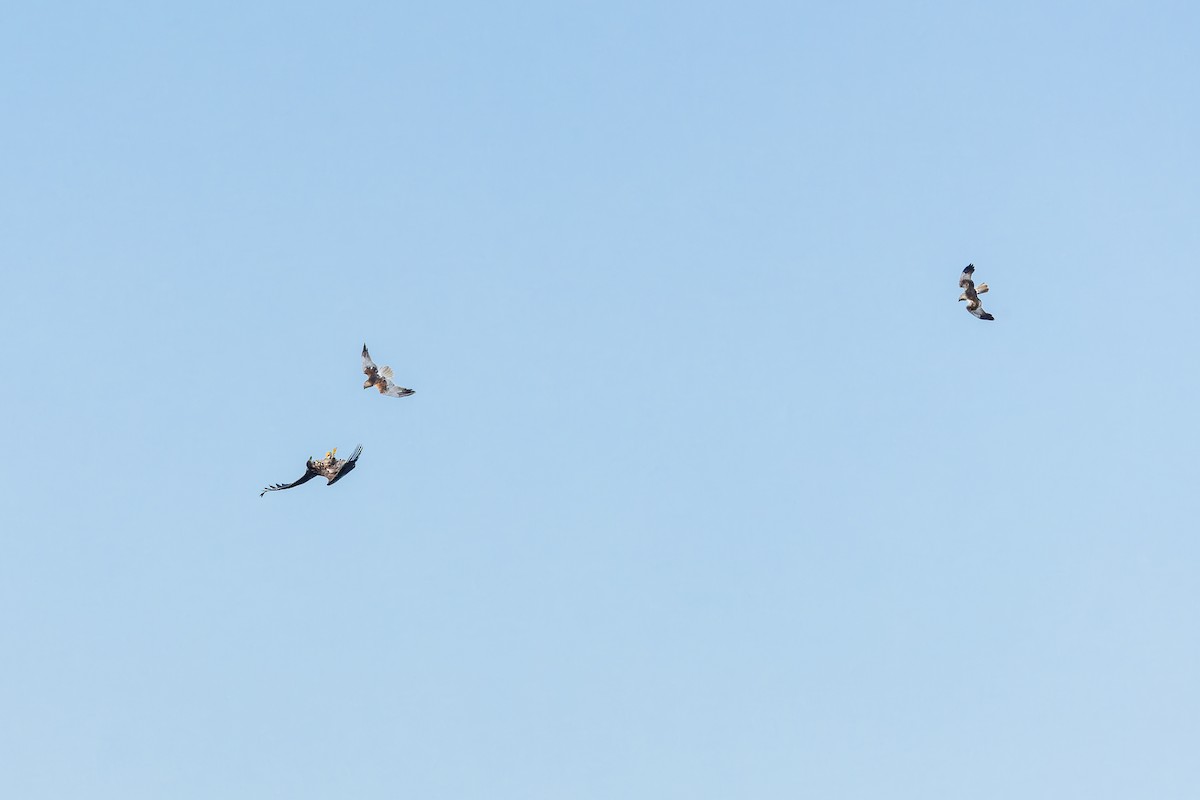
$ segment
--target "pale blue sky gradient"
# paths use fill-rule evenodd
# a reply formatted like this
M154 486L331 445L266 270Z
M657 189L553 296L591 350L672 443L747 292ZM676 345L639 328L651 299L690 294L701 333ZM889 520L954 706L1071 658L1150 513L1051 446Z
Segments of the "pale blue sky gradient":
M1194 3L601 3L61 3L8 7L0 24L0 247L6 332L0 339L8 474L0 487L0 796L40 798L647 798L1193 798L1200 794L1200 547L1196 525L1198 364L1194 285L1200 240L1200 13ZM362 442L360 468L333 488L317 482L259 499L260 487L300 476L306 456ZM362 342L416 394L398 401L360 389ZM956 301L958 271L975 262L995 324L973 320Z

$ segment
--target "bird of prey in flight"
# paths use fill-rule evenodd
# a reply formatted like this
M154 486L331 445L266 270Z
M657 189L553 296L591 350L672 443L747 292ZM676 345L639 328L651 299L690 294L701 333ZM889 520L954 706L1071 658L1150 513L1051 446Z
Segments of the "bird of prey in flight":
M260 497L269 491L276 491L288 489L304 483L315 477L323 477L327 479L327 485L332 485L354 469L356 462L362 451L362 445L358 445L349 459L336 459L336 448L326 454L323 459L317 460L310 457L306 464L306 471L302 477L291 483L270 485L262 490Z
M364 389L376 386L381 394L394 397L405 397L413 394L414 390L402 387L392 382L393 371L388 365L380 368L371 360L366 344L364 343L362 354L363 371L367 378L363 385Z
M962 273L959 280L959 286L964 289L958 300L967 302L966 308L970 314L982 320L994 320L994 316L984 310L978 295L988 292L989 288L985 282L976 287L973 280L973 275L975 268L973 264L969 264Z

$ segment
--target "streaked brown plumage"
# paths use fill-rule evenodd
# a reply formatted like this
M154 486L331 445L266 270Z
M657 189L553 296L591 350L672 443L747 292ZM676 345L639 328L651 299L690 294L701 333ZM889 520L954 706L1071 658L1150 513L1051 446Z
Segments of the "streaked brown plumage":
M984 310L980 301L978 295L988 292L989 288L986 283L980 284L977 289L972 278L975 268L973 264L969 264L960 275L959 286L964 289L958 301L966 301L968 312L979 319L991 321L995 318Z
M387 365L379 369L371 359L366 345L364 342L362 353L363 371L367 378L363 385L364 389L375 386L381 394L394 397L404 397L414 394L414 390L402 387L392 382L393 372Z

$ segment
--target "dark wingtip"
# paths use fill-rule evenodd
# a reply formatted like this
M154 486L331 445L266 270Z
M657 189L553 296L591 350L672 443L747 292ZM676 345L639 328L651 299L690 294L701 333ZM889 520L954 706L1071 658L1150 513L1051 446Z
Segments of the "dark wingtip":
M981 318L981 319L989 321L994 321L994 316L989 313L985 313Z
M965 273L973 273L975 268L972 262L962 271Z

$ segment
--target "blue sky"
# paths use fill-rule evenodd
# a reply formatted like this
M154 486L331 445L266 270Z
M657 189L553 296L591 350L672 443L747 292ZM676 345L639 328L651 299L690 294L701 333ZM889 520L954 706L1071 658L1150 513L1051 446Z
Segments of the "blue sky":
M0 794L25 798L796 798L1190 798L1200 789L1195 495L1198 385L1192 282L1200 207L1197 9L1181 3L734 3L142 4L11 7L0 26L0 219L7 334L1 338L9 474L0 487ZM259 497L260 487L300 476L306 456L364 444L360 467L345 481ZM362 342L417 395L398 401L361 390ZM973 260L996 323L978 323L957 304L956 275Z

